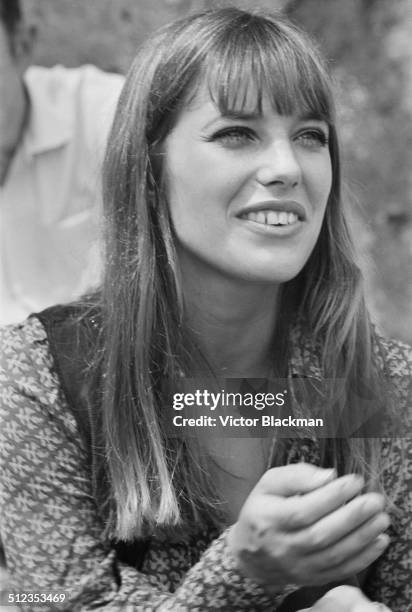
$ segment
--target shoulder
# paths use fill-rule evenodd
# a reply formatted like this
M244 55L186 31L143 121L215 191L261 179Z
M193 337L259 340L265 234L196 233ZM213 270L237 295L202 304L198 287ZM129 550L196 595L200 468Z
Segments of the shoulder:
M115 109L119 95L124 83L124 76L118 74L105 72L94 66L90 65L86 65L76 68L68 68L61 66L56 66L50 70L51 74L50 77L53 82L54 87L60 86L63 91L71 96L77 107L77 113L82 113L87 121L93 124L99 119L102 121L111 119Z
M373 350L379 375L381 381L392 396L397 413L401 415L412 428L412 416L411 412L412 404L412 347L405 343L398 340L388 338L375 328L373 336Z
M86 65L75 68L67 68L59 64L51 68L32 66L26 72L24 78L30 100L35 113L40 113L43 108L67 125L69 130L75 134L74 126L80 125L79 133L84 141L101 145L109 129L124 81L124 76L118 74L105 72L92 65Z
M58 375L55 370L46 332L40 321L34 316L20 324L7 326L0 329L0 342L2 346L0 361L0 416L1 424L0 433L1 445L3 449L18 447L21 440L29 435L32 440L39 434L46 441L49 431L55 427L62 433L65 439L69 437L78 440L78 429L76 421L67 406Z
M389 446L395 453L388 455L393 468L395 463L399 464L396 469L408 470L410 480L412 476L412 366L412 347L401 341L387 337L374 326L373 331L373 351L381 393L385 401L385 405L389 411L390 417L385 435L390 435L394 438L399 438L399 440L392 440ZM405 448L407 448L407 461L405 454ZM398 457L394 462L394 455ZM396 449L399 444L398 452Z
M49 92L50 96L57 96L61 93L76 95L81 91L86 89L102 96L110 94L110 90L117 95L119 94L124 82L124 76L114 73L105 72L94 66L90 65L86 65L75 68L68 68L61 65L57 65L50 68L39 66L32 66L28 68L25 74L24 79L30 93L33 90L41 90Z
M106 96L111 94L118 96L123 86L125 79L124 75L104 71L92 65L85 65L75 69L70 69L77 72L77 77L82 85L95 92Z
M393 408L393 422L394 428L392 436L384 439L382 444L383 476L386 490L390 495L391 503L396 510L393 517L394 528L402 537L407 539L412 537L410 526L410 516L412 499L404 493L411 490L412 478L412 347L406 343L386 336L378 329L374 327L373 342L374 353L381 379L389 393ZM388 427L388 437L390 431Z
M52 372L52 359L49 351L46 331L40 321L33 316L21 323L0 328L0 341L2 348L0 359L0 382L3 388L8 383L12 383L17 388L25 388L40 396L44 395L44 399L50 401L49 392L55 394L57 385Z
M53 358L53 344L57 334L62 333L67 335L66 341L76 338L79 342L84 334L89 340L92 333L96 336L96 331L99 327L100 316L98 310L93 304L75 303L53 306L32 315L20 323L0 327L0 340L2 348L0 359L1 371L8 370L14 373L33 371L32 374L41 370L44 375L44 370L53 371L55 366Z
M373 333L374 347L374 353L376 357L378 365L385 373L391 377L397 377L404 376L410 378L412 374L412 346L398 340L386 337L381 331L374 327Z
M24 418L25 414L35 419L55 419L74 433L78 430L79 420L73 408L80 410L69 391L74 390L78 400L76 387L81 385L86 355L90 354L90 349L97 335L95 329L97 324L93 315L84 316L85 308L75 305L53 307L36 315L32 315L25 322L0 328L0 342L2 346L0 361L0 407L2 419Z

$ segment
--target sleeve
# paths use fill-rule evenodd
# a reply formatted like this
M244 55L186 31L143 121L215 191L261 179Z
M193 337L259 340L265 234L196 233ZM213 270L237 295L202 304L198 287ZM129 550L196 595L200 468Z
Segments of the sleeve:
M395 437L383 440L382 452L383 468L383 485L388 498L388 510L391 517L391 523L388 533L390 537L390 545L372 567L364 590L367 596L386 605L394 612L411 612L412 608L412 423L412 401L411 397L412 375L412 353L410 348L403 343L381 339L381 347L386 371L394 385L395 408L401 419L403 438L398 431Z
M162 611L171 610L175 612L217 610L255 611L274 610L289 592L288 588L275 596L264 591L261 586L245 578L239 573L228 551L226 532L212 542L194 566L188 572L174 593L165 590L151 577L119 562L115 551L103 535L104 527L101 523L92 494L86 463L86 454L78 436L76 424L65 403L53 366L44 329L36 317L19 326L4 328L1 339L3 349L0 373L0 520L1 538L11 579L10 589L19 591L66 593L67 604L57 609L81 612L98 609L114 612L118 610ZM23 609L35 610L35 605Z

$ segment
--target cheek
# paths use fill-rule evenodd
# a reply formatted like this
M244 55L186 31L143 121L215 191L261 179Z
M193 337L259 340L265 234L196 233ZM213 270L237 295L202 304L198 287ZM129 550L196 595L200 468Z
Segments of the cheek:
M217 216L214 204L215 200L213 192L213 182L207 171L199 172L196 160L186 157L179 160L169 166L166 179L167 196L171 220L176 236L180 243L192 248L203 241L204 236L210 243L210 234L218 230Z
M186 147L178 146L172 140L166 152L166 184L172 213L172 209L182 207L186 201L195 205L205 186L208 183L207 178L208 169L201 158L192 147Z
M178 164L169 169L166 182L167 195L170 213L172 220L175 225L183 225L188 222L192 223L194 218L203 217L209 198L209 186L204 173L199 175L195 170L195 164L189 162L188 167L183 168L181 164Z
M203 153L192 151L192 155L178 153L169 158L173 161L166 167L166 185L171 216L174 223L185 224L196 217L200 229L210 226L222 227L222 223L239 188L239 179L234 176L234 171L226 164L220 163L212 156L207 156Z
M329 197L331 191L333 178L332 173L332 167L331 162L329 157L323 176L322 186L322 190L327 201Z
M332 183L332 170L329 155L324 159L308 168L306 174L307 180L306 184L310 201L315 212L323 215L331 191Z

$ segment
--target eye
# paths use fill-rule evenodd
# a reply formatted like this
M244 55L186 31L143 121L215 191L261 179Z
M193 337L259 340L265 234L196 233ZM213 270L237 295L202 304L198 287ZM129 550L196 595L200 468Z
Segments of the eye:
M255 133L250 128L243 126L230 126L217 131L205 140L218 142L224 146L231 148L237 148L254 141L256 137Z
M328 137L327 133L323 130L319 128L309 128L311 129L306 129L300 132L296 135L295 140L302 144L305 147L311 149L324 148L328 143Z

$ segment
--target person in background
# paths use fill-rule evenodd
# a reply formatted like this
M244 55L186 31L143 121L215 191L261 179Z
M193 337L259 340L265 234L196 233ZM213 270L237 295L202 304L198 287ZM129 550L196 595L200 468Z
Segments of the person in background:
M60 66L49 68L30 65L36 30L25 21L19 0L1 0L0 7L0 294L0 323L5 324L19 321L31 313L54 303L69 301L79 296L99 280L99 237L101 202L99 183L99 168L116 103L124 80L121 75L106 73L90 65L70 69Z

